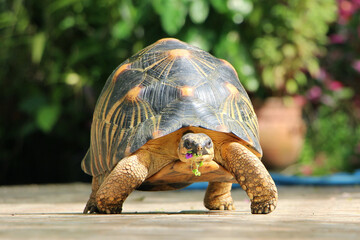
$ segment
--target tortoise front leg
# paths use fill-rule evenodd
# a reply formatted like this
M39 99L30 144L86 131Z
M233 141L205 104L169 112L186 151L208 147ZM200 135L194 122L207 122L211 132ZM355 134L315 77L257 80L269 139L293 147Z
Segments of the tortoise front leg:
M241 186L246 192L251 201L251 211L253 214L266 213L272 212L276 207L278 196L277 189L273 180L268 172L258 157L257 157L244 146L236 142L224 143L221 149L222 159L224 159L227 170L231 172Z
M138 187L144 181L148 174L148 170L150 159L149 153L139 151L134 154L119 161L119 162L102 184L96 194L96 199L97 207L100 213L121 213L123 203L130 193Z
M233 198L232 200L231 193L232 183L220 182L209 182L204 200L204 204L207 209L212 210L235 210L235 209L233 205Z

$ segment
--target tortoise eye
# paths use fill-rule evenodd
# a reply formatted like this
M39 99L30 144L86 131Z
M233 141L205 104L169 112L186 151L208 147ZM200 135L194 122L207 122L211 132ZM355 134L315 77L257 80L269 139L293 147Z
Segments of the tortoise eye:
M187 138L184 142L184 147L188 149L191 149L191 145L189 140Z
M206 143L206 147L208 148L212 147L212 141L211 140Z

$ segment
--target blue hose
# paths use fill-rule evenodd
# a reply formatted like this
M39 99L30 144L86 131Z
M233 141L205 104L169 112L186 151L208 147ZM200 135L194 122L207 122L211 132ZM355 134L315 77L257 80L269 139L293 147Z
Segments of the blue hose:
M320 186L337 186L360 185L360 168L352 173L338 173L330 175L317 177L313 176L293 176L285 175L277 173L270 173L272 177L277 185L297 185ZM206 189L208 184L207 182L198 182L200 183L195 183L184 189ZM232 188L239 188L239 184L234 184Z

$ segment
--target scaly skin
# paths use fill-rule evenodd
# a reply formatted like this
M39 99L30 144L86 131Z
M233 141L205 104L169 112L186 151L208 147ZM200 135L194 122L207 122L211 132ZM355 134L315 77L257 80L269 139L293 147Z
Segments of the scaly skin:
M235 210L235 208L233 204L233 200L231 196L231 191L232 183L214 182L210 182L207 188L207 189L204 200L204 205L207 209L212 210Z
M101 185L98 190L95 197L96 201L97 208L99 213L106 213L110 214L121 213L123 203L130 193L134 190L144 181L148 174L148 168L150 159L149 154L145 152L140 151L135 154L125 158L120 161Z
M240 185L246 192L251 201L251 212L254 214L266 214L272 212L276 207L278 197L277 193L277 189L273 180L261 161L251 152L244 146L236 142L231 142L229 143L224 143L221 148L221 154L226 164L225 168L233 174Z

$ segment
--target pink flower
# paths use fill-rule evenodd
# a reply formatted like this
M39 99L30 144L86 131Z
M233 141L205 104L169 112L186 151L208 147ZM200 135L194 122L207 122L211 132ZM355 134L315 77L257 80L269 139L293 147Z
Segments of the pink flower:
M309 100L314 101L315 101L319 100L322 94L322 89L319 87L317 86L312 87L307 93L307 96Z
M353 0L354 5L358 8L360 8L360 0Z
M307 101L305 97L301 95L295 95L293 98L294 101L298 106L303 107L306 103Z
M300 171L303 175L308 176L312 175L313 171L312 167L308 165L305 165L301 167Z
M352 16L360 7L360 1L358 0L338 0L339 12L339 23L341 24L345 24L350 20Z
M342 24L346 24L350 19L352 15L356 9L355 10L356 5L355 7L352 2L348 0L338 0L339 10L339 22Z
M346 39L344 38L346 37L340 34L333 34L329 36L330 42L333 44L340 44L344 43Z
M337 91L342 89L343 88L343 84L341 82L337 81L330 81L328 84L328 88L333 91Z
M327 78L328 76L328 75L325 69L323 68L319 68L321 69L317 72L316 77L318 80L323 80Z
M352 66L356 71L360 73L360 60L357 60L353 62Z

